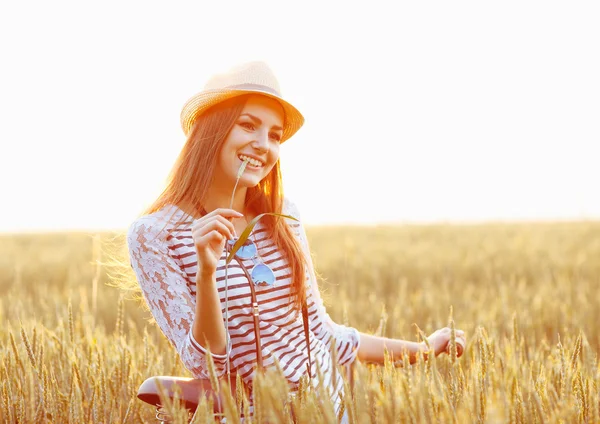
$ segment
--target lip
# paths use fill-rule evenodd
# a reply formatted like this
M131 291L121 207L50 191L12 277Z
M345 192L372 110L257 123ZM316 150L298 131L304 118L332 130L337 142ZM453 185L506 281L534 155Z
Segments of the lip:
M257 171L263 169L265 165L264 165L260 167L256 167L252 165L249 163L247 163L245 170ZM240 157L236 158L240 161L240 164L244 162L238 158Z
M262 163L264 168L267 161L264 159L257 157L257 156L244 153L238 153L237 156L239 160L239 156L242 155L249 157L258 161ZM253 165L248 164L247 166L249 167Z

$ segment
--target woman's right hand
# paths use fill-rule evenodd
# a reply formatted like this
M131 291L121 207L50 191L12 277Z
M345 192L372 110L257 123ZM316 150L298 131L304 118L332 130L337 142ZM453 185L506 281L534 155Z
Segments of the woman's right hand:
M219 208L192 222L192 234L198 258L198 274L210 275L215 272L227 240L234 238L235 230L231 220L233 218L240 218L244 215L232 209Z

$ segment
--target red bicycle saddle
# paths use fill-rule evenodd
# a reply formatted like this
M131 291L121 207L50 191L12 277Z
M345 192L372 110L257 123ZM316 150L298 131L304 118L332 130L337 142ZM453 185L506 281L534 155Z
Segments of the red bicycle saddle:
M145 380L140 386L138 390L137 397L143 401L152 405L161 406L159 383L163 386L165 392L171 400L173 399L178 386L180 388L179 397L181 401L185 403L186 409L195 410L197 407L201 396L207 393L213 393L209 380L169 376L152 376Z

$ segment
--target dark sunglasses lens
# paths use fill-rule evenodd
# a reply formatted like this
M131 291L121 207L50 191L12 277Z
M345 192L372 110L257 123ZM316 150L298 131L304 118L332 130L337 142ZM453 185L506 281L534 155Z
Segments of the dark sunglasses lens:
M236 253L236 256L241 259L251 259L257 256L257 248L255 244L249 238L245 242ZM233 239L228 241L231 247L237 242L237 239Z
M275 284L275 276L272 270L267 265L261 264L257 264L252 270L252 275L251 275L253 282L257 285L267 285L269 286Z

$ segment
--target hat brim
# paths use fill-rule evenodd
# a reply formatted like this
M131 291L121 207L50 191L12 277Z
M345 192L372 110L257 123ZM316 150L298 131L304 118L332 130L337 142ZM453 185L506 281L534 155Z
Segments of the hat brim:
M186 136L188 136L195 120L199 116L211 107L225 100L247 94L254 94L263 95L273 99L279 102L284 110L285 115L281 141L282 143L292 137L302 126L304 122L304 117L295 107L280 97L269 92L253 89L254 90L234 89L217 89L213 90L208 90L198 93L187 101L182 110L180 118L183 131Z

